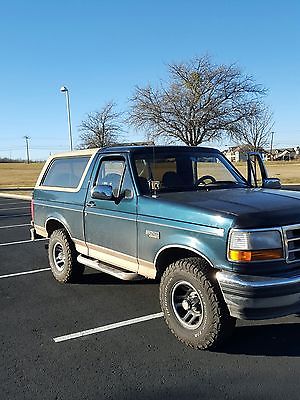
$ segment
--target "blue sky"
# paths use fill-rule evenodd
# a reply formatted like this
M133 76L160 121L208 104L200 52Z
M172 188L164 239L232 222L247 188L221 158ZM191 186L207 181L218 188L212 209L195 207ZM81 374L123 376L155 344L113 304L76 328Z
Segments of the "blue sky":
M156 83L166 76L166 63L187 60L196 55L210 54L216 63L237 63L246 73L254 76L257 82L270 89L266 100L274 113L275 127L274 145L279 146L300 145L300 4L297 0L280 1L276 0L216 0L211 2L199 0L155 0L147 1L139 0L81 1L1 0L0 8L0 156L25 157L24 135L29 135L32 159L41 159L56 151L68 149L68 135L65 99L58 89L64 84L69 88L71 99L71 112L74 140L78 144L78 125L88 112L99 109L110 99L115 100L121 110L128 108L128 101L136 84ZM129 128L125 140L143 140L143 137Z

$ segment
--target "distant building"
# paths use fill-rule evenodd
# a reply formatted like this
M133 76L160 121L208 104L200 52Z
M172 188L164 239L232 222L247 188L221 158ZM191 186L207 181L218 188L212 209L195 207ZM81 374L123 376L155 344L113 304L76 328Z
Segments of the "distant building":
M281 161L279 160L288 161L293 160L299 158L300 158L300 148L299 146L292 148L285 148L273 149L272 154L272 156L269 150L267 159L269 160L271 159L275 161Z
M253 151L252 150L251 146L247 145L239 145L241 146L236 146L230 147L223 152L223 153L229 161L234 162L242 162L247 160L247 153L251 151ZM267 152L262 148L258 151L262 154L263 158L267 158L266 157Z
M283 148L273 149L271 154L271 150L265 150L262 148L258 151L261 153L264 160L284 161L288 161L296 159L300 159L300 146L292 148ZM230 147L222 153L232 162L242 162L247 160L247 153L252 150L250 146L245 145L236 146Z

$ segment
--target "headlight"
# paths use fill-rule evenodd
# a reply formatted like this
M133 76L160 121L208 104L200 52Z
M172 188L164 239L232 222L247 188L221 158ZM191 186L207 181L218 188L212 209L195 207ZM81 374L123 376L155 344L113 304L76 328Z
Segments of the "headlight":
M280 232L278 230L254 231L242 231L232 229L230 236L228 251L228 257L230 261L241 262L259 261L281 259L283 258L283 250L281 236Z

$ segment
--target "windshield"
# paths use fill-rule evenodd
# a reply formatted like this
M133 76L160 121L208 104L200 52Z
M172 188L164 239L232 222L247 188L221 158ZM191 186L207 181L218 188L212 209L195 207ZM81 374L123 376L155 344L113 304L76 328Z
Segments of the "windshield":
M247 186L246 182L232 166L225 157L218 153L205 153L202 151L198 153L194 151L182 151L175 154L171 154L167 152L155 154L135 154L134 159L139 188L142 194L149 194L151 190L155 187L155 191L160 192L183 191L220 188L231 186Z

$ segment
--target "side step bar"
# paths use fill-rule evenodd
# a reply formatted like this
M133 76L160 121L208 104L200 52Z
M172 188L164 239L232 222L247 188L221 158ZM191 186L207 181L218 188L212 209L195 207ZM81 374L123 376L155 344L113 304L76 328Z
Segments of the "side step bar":
M134 280L139 280L143 278L143 277L138 274L133 272L129 272L121 268L104 264L97 260L91 259L82 255L77 256L77 260L79 263L89 267L97 270L101 272L106 273L122 280L127 280L125 281Z

